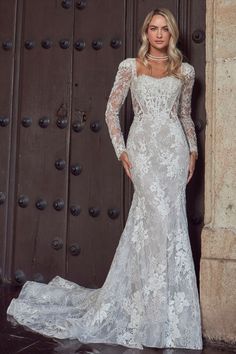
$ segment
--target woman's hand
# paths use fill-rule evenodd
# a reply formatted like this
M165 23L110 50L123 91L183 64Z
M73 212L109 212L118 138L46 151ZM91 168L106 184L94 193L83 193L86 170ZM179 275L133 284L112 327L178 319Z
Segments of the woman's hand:
M190 181L193 175L195 168L196 160L197 158L195 153L193 152L191 153L190 154L190 158L189 162L188 175L187 184Z
M127 175L131 180L132 181L131 173L130 170L132 167L132 165L130 161L129 160L127 152L124 151L120 156L120 160L122 163L124 168Z

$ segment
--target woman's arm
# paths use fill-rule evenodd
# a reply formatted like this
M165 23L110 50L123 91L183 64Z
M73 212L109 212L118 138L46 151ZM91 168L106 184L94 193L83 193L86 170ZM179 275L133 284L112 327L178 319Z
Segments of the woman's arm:
M118 69L112 89L108 100L105 115L105 121L108 127L109 132L112 143L118 160L120 160L120 156L123 151L126 151L124 139L120 124L119 113L122 106L128 93L131 81L132 75L132 69L130 61L128 59L124 59L119 65Z
M190 150L190 152L194 155L197 160L198 156L198 153L196 133L194 123L191 117L191 103L192 93L195 77L195 71L193 66L189 64L185 63L186 67L185 79L182 87L182 91L180 96L179 109L179 118L181 122L187 138Z

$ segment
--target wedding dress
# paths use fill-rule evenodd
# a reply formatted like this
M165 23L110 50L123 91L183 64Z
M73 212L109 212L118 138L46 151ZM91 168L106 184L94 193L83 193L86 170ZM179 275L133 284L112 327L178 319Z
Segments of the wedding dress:
M191 116L191 97L195 74L193 66L182 62L181 71L185 77L184 81L174 76L167 76L160 78L153 77L143 74L137 75L136 58L127 58L120 63L107 105L105 118L117 158L126 150L133 166L131 172L134 189L133 197L127 220L118 245L108 274L102 287L97 289L86 288L57 276L48 284L26 281L18 298L11 301L7 311L19 323L49 337L77 339L83 343L99 343L120 344L130 348L142 348L144 347L202 349L201 317L196 278L187 224L185 192L187 181L189 158L189 150L198 153L194 125ZM134 117L125 146L119 120L119 112L130 88L134 113Z

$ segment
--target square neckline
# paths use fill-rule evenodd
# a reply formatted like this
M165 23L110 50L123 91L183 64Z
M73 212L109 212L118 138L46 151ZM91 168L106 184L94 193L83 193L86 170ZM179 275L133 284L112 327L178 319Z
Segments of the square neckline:
M134 61L134 70L135 78L138 79L138 78L143 76L144 77L149 77L156 80L160 80L170 77L174 77L175 79L175 76L171 75L166 75L162 77L157 77L146 74L139 74L138 76L137 63L137 59L135 56ZM181 74L183 70L182 69L182 63L181 66Z

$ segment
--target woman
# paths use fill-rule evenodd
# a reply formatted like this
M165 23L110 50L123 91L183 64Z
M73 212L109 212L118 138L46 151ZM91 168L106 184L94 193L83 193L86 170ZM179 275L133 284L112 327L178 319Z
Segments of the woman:
M116 154L134 185L133 199L128 218L107 277L102 287L98 289L85 288L56 276L48 285L27 281L23 287L18 299L13 299L8 309L8 314L12 315L18 322L44 335L59 338L76 338L83 343L106 343L119 344L132 348L144 347L202 349L201 319L197 285L187 227L185 189L193 174L198 153L194 126L191 117L191 97L194 80L194 69L189 63L182 63L182 55L176 47L178 36L178 29L173 15L166 9L157 9L148 14L142 27L142 44L137 58L127 58L120 63L114 84L107 104L106 121ZM119 111L127 95L130 87L135 116L125 145L119 122Z

